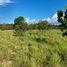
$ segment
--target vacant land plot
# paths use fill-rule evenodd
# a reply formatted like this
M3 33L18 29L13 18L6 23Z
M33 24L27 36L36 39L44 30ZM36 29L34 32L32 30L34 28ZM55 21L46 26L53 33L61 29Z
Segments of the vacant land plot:
M17 37L19 36L14 36L14 31L12 30L0 30L0 67L67 67L67 37L62 37L62 32L59 30L45 30L41 31L37 30L30 30L25 32L24 35L25 36Z

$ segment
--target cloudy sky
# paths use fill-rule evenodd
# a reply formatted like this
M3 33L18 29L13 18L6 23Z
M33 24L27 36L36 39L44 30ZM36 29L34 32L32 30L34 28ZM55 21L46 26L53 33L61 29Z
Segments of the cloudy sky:
M42 20L46 20L50 23L52 23L56 24L57 22L57 16L56 12L59 8L60 9L64 10L64 6L67 5L67 0L0 0L0 23L13 23L13 22L16 17L21 16L25 17L27 22L30 23L32 23L42 19Z

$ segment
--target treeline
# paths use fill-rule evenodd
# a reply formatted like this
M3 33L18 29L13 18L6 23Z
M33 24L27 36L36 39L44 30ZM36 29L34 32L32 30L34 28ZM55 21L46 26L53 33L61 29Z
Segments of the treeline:
M14 24L0 24L0 30L12 30L16 28L19 28L29 30L36 29L41 30L48 29L46 30L53 29L58 29L62 28L62 26L49 24L49 22L45 20L43 21L41 20L37 22L32 24L28 24L25 20L25 18L21 16L20 16L16 18L15 17Z
M31 24L27 24L27 22L25 26L27 30L38 29L38 30L51 29L57 29L62 28L57 25L54 25L50 24L46 21L40 21L37 23ZM14 24L0 24L0 30L13 30L14 28ZM23 28L23 25L22 26Z
M15 24L0 24L0 30L12 30L13 29L13 25Z

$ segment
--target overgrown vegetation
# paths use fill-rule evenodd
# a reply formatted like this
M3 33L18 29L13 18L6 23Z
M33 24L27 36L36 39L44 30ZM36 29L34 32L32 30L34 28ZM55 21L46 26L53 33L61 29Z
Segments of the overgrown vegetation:
M67 37L62 37L62 32L59 30L30 30L26 31L22 39L20 41L19 37L13 36L13 30L0 30L0 67L67 67Z
M16 18L15 17L14 24L0 24L0 30L1 28L0 33L0 67L67 67L67 38L65 35L67 35L67 30L66 32L67 26L67 9L63 15L63 11L61 10L60 9L57 13L58 17L58 22L60 22L60 25L54 25L50 24L45 20L46 21L41 20L36 23L32 24L27 24L24 17L20 16ZM64 33L61 31L58 29L65 30L65 33ZM62 32L63 34L63 36L62 36ZM66 37L62 37L64 36Z
M58 23L59 21L61 28L62 26L61 30L64 31L63 34L63 35L67 36L67 7L64 13L62 10L58 10L57 12L58 18Z

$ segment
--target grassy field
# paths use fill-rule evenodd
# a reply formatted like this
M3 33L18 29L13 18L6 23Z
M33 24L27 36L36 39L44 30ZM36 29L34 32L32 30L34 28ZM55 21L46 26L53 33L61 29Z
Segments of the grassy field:
M22 37L14 36L14 34L12 30L0 30L0 67L67 67L67 37L62 37L62 32L59 30L42 30L44 31L32 30L26 31Z

